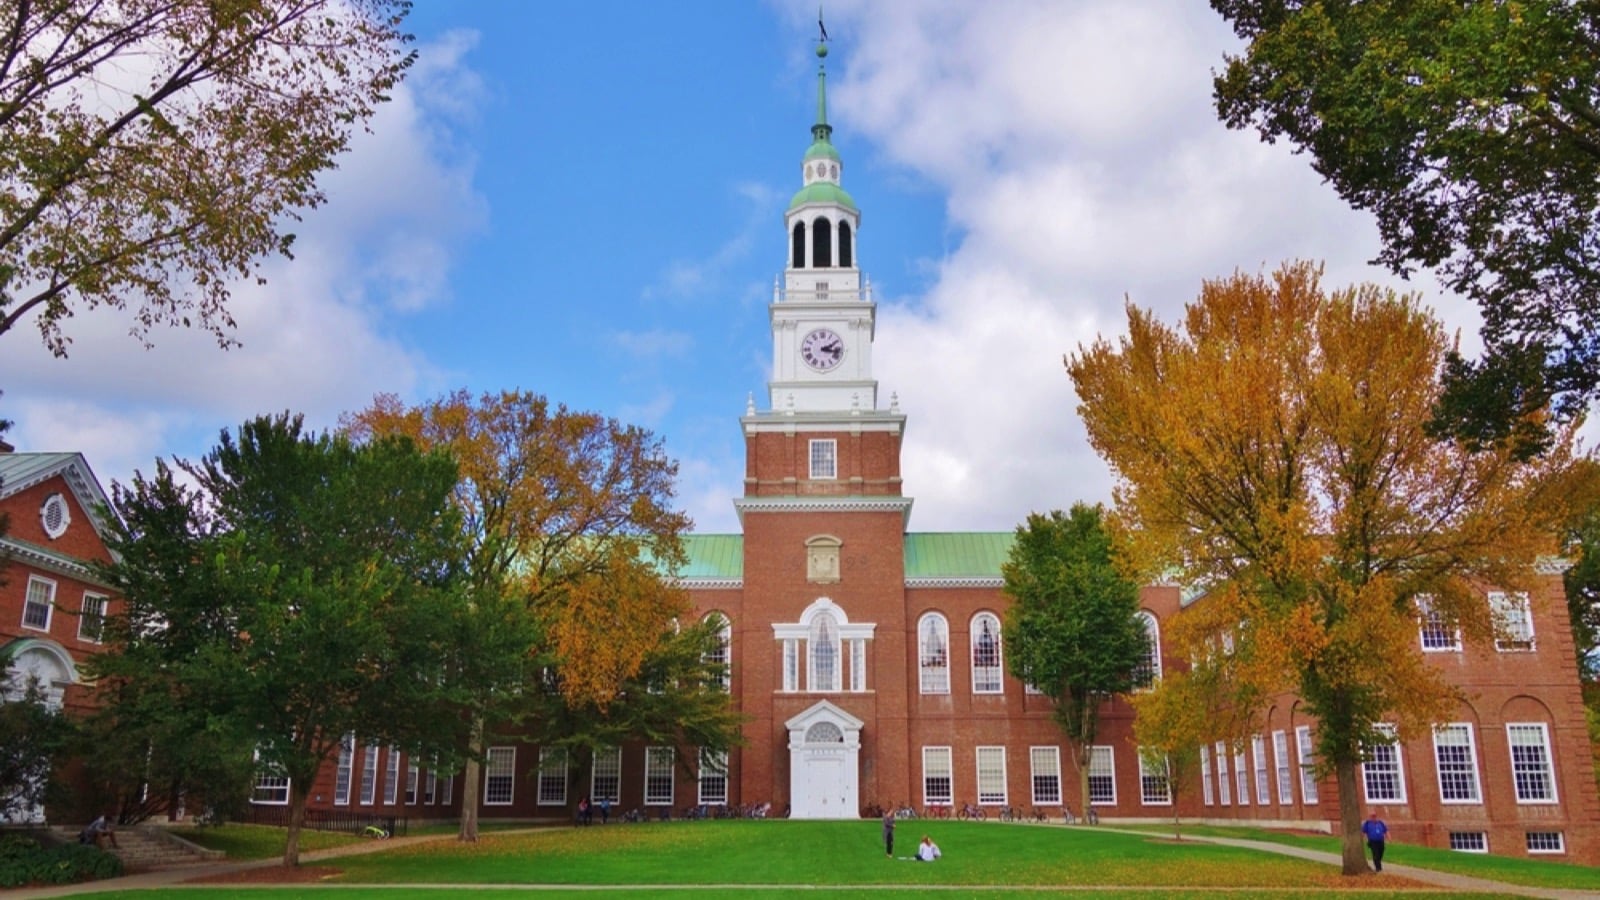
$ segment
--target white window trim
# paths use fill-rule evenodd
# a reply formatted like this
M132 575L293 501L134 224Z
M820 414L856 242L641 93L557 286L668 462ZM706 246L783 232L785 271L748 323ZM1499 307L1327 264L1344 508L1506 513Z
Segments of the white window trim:
M363 749L362 775L360 789L359 804L365 806L373 806L377 795L378 761L379 746L375 744L366 744Z
M1497 652L1534 652L1537 648L1537 638L1532 614L1531 601L1528 594L1521 592L1511 593L1498 591L1488 593L1488 600L1496 627L1494 646ZM1504 640L1500 637L1499 620L1502 616L1502 611L1519 606L1527 628L1526 640Z
M1419 618L1419 645L1424 653L1457 653L1462 652L1461 632L1458 627L1451 629L1450 633L1452 640L1450 644L1445 646L1429 646L1427 640L1427 633L1434 615L1431 599L1424 595L1416 597L1416 602ZM1441 621L1440 626L1448 624Z
M946 695L950 693L950 671L952 664L950 649L950 633L948 622L942 614L930 612L919 617L917 625L917 653L919 694L928 695ZM930 624L936 627L939 639L943 641L942 664L929 661L935 657L929 652L924 638L924 631ZM938 676L942 669L942 686Z
M1567 852L1565 845L1564 832L1560 830L1542 831L1525 830L1525 848L1527 853L1531 855L1563 855ZM1553 848L1533 848L1531 837L1534 833L1555 835L1557 846Z
M1447 831L1446 845L1448 849L1457 852L1480 854L1485 854L1489 852L1488 832L1480 831ZM1458 834L1466 837L1475 836L1480 839L1480 846L1469 848L1458 848L1450 845L1454 838Z
M1062 790L1059 746L1032 746L1030 750L1030 793L1034 806L1057 805L1062 804ZM1053 799L1044 799L1039 792L1040 780L1054 777L1055 790ZM1041 760L1048 771L1041 771Z
M1258 806L1266 806L1271 804L1269 760L1266 755L1266 744L1265 737L1261 734L1252 734L1252 750L1254 767L1256 800Z
M354 732L345 734L340 743L340 749L336 767L336 774L333 805L346 807L350 804L354 779L355 753L354 755L355 737Z
M838 456L836 439L810 439L808 446L808 477L812 480L838 480ZM819 450L825 450L824 456L831 470L825 474L819 474Z
M924 746L922 750L922 792L924 805L953 805L953 800L956 795L952 748L948 746ZM941 777L941 772L934 772L929 760L941 760L942 777L946 778L949 784L949 795L944 797L930 797L928 789L930 778Z
M421 798L420 787L420 768L415 762L411 762L406 768L406 776L404 805L410 806L419 804Z
M45 498L39 510L41 526L48 538L54 540L65 534L72 522L71 509L64 495L58 492ZM57 527L52 528L49 523L49 514L52 507L59 509L60 515L60 521Z
M1367 776L1367 762L1361 763L1359 769L1363 795L1367 804L1407 804L1408 793L1405 776L1405 768L1402 745L1397 741L1382 746L1393 753L1394 775L1398 796L1390 798L1373 796L1370 789L1370 782ZM1395 737L1395 727L1387 723L1380 723L1374 727L1391 737Z
M719 643L718 649L706 657L709 662L721 664L722 668L720 679L720 687L725 692L731 692L732 634L731 623L727 616L714 610L705 617L708 621L715 617L720 621L721 625L717 632Z
M1471 722L1449 722L1435 728L1433 735L1434 755L1434 763L1441 805L1482 805L1484 801L1481 776L1481 768L1476 750L1475 731ZM1439 768L1439 736L1446 729L1463 729L1466 736L1466 747L1471 769L1473 789L1473 797L1464 799L1447 799L1444 795L1445 778Z
M512 746L487 747L486 760L483 770L484 786L481 802L482 806L509 806L514 804L516 779L515 772L516 748ZM505 800L491 800L491 786L495 779L504 779L507 788ZM505 772L496 771L503 767Z
M1214 749L1218 795L1218 805L1223 806L1232 806L1232 786L1230 782L1230 776L1228 758L1228 749L1226 743L1220 741L1215 743Z
M1300 777L1301 798L1304 805L1318 805L1319 795L1315 765L1314 746L1312 741L1310 725L1296 726L1295 732L1297 759Z
M676 794L674 753L671 747L647 746L645 750L644 795L644 803L648 806L671 806ZM660 793L652 794L652 776L659 780L664 770L667 786L665 800ZM665 761L664 766L660 760L664 757Z
M1209 807L1215 804L1214 796L1213 777L1211 765L1211 751L1209 746L1202 744L1199 748L1200 764L1202 779L1202 789L1203 805Z
M1006 772L1005 747L989 745L975 748L975 759L977 778L978 804L1005 806L1008 802L1008 790ZM994 787L993 779L998 778L998 794L993 790L986 790L986 780L985 759L986 755L989 759L990 767L987 774L991 781L988 787ZM998 760L998 774L993 769L993 764Z
M78 634L80 640L88 643L103 644L105 620L109 607L109 596L86 591L83 596L80 612ZM98 626L93 635L87 634L85 626L92 621L97 622ZM89 612L92 603L97 607L93 613Z
M1235 795L1237 806L1247 806L1251 805L1250 797L1251 775L1247 762L1246 754L1242 742L1233 757L1235 782L1236 788Z
M1145 662L1150 671L1149 683L1136 685L1135 691L1151 690L1162 680L1163 674L1161 655L1161 642L1159 621L1151 612L1142 610L1137 615L1141 620L1150 644L1149 655Z
M30 574L25 591L20 623L20 627L27 630L48 633L52 622L58 585L55 580ZM28 613L30 606L43 605L45 622L42 626L28 624ZM42 602L32 600L33 588L37 584L47 592L47 596Z
M1109 783L1112 797L1108 800L1091 800L1090 805L1115 807L1118 803L1118 794L1115 767L1115 755L1112 745L1093 745L1091 749L1091 756L1089 764L1089 790L1092 798L1094 791L1094 780L1098 774ZM1103 764L1104 772L1098 771Z
M728 800L730 775L728 764L728 753L724 751L711 752L702 748L699 755L700 763L697 782L698 792L698 803L702 805L715 804L726 804ZM715 785L718 781L721 785L720 794L714 792L708 793L707 788L708 783Z
M536 777L536 805L545 806L565 806L567 802L569 757L565 747L540 747ZM547 787L552 788L547 793Z
M1556 805L1560 802L1553 756L1553 749L1548 724L1543 722L1507 722L1505 726L1506 730L1514 796L1518 805ZM1523 799L1517 780L1517 764L1515 758L1515 744L1511 736L1514 729L1536 729L1540 735L1543 754L1544 777L1549 786L1550 797L1546 798Z
M1292 766L1288 753L1287 731L1281 729L1272 731L1274 764L1275 786L1278 805L1288 806L1293 804L1293 789Z
M974 694L991 695L1002 695L1004 691L1004 650L1000 618L989 612L980 612L971 619L969 626L969 635L971 671L971 689ZM995 662L993 666L979 666L978 659L979 645L977 641L981 622L988 622L992 625L994 642ZM980 672L992 673L993 679L992 686L987 684L980 686L979 680Z
M613 803L620 803L620 787L622 775L621 747L597 749L594 754L594 762L591 768L590 793L593 803L608 799ZM612 794L601 790L599 779L603 774L613 780ZM602 773L602 759L604 762L604 773Z
M1168 771L1157 771L1150 766L1141 747L1137 754L1140 772L1140 803L1144 806L1164 806L1169 807L1173 805L1172 792ZM1148 786L1152 781L1158 781L1162 786L1163 799L1152 799ZM1163 767L1170 766L1170 762L1163 760Z

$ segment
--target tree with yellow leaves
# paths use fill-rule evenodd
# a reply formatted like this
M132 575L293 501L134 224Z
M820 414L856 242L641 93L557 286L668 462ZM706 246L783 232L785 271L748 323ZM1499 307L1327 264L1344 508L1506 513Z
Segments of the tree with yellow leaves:
M594 413L573 411L529 392L488 393L478 397L459 391L409 409L392 395L379 395L370 409L345 417L344 427L358 436L407 435L425 448L448 448L461 470L453 498L465 524L468 579L481 615L504 626L487 629L482 639L526 641L518 671L479 673L488 684L517 681L516 690L486 690L475 700L462 807L461 841L477 840L477 760L483 756L485 722L520 723L530 736L548 745L591 749L618 736L612 731L601 737L560 730L561 724L625 721L642 726L615 709L647 692L629 689L658 655L671 655L701 630L672 627L688 611L687 596L664 582L660 574L683 561L680 539L690 520L671 506L676 467L650 432ZM716 750L732 741L738 731L725 693L720 700L697 696L692 700L721 716L686 718L683 729ZM697 690L710 680L677 678L673 689ZM565 709L589 710L588 718L567 717Z
M1102 338L1066 358L1091 443L1115 470L1117 513L1147 571L1172 570L1210 595L1186 614L1192 654L1208 634L1234 684L1253 697L1291 689L1318 719L1317 759L1337 776L1345 874L1364 872L1356 773L1365 746L1392 740L1374 724L1393 721L1401 739L1423 733L1449 710L1455 691L1422 657L1415 633L1420 601L1459 624L1464 634L1487 638L1494 628L1483 588L1526 588L1538 556L1553 551L1552 533L1562 509L1557 482L1572 458L1572 431L1563 431L1546 458L1522 463L1511 447L1468 448L1430 438L1423 430L1438 397L1441 365L1451 345L1438 322L1411 297L1368 285L1326 293L1318 265L1288 263L1269 276L1240 274L1205 283L1178 331L1129 303L1127 335L1114 344Z

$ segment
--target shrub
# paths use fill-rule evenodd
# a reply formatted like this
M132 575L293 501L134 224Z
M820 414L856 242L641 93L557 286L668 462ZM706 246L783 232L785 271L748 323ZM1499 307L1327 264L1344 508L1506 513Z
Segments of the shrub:
M116 877L124 873L121 859L96 847L77 844L46 847L33 837L25 834L0 834L0 889L30 885L63 884Z

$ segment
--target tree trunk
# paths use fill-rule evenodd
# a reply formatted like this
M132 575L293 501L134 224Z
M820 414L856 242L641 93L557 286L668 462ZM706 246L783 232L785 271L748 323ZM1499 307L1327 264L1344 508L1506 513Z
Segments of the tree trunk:
M1080 790L1080 815L1082 824L1088 824L1091 806L1089 784L1089 770L1093 752L1092 744L1085 742L1077 742L1073 756L1078 773L1078 778Z
M305 819L311 779L296 779L292 781L290 815L283 859L283 866L292 868L298 866L299 858L299 841Z
M480 786L480 766L479 759L483 751L483 721L481 717L474 717L469 734L469 754L464 766L462 791L460 824L457 841L474 843L479 839L479 823L478 818Z
M1342 875L1361 875L1369 871L1360 828L1362 820L1361 809L1357 793L1356 760L1342 759L1335 762L1335 770L1337 782L1340 829L1342 840Z

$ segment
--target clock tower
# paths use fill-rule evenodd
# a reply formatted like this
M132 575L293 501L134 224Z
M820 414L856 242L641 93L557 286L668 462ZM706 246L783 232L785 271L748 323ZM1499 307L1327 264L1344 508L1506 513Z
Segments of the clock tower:
M832 142L826 104L825 46L819 46L816 119L801 167L802 184L785 211L787 265L769 306L774 351L766 410L758 409L753 395L741 420L746 442L745 493L733 502L742 522L743 573L740 605L727 604L735 645L746 647L739 669L740 708L750 719L738 773L748 797L770 795L796 818L856 818L866 798L912 796L905 761L909 759L905 534L912 501L901 492L900 455L905 419L893 400L882 410L871 365L876 306L858 266L857 241L861 212L841 185L842 159Z

